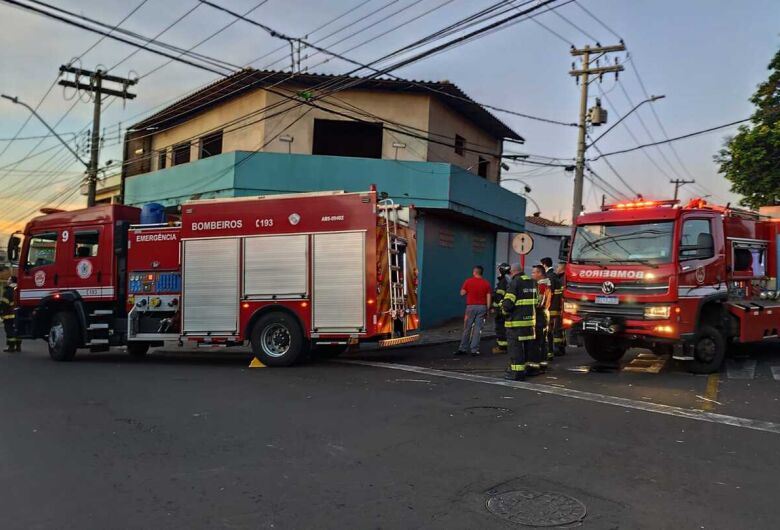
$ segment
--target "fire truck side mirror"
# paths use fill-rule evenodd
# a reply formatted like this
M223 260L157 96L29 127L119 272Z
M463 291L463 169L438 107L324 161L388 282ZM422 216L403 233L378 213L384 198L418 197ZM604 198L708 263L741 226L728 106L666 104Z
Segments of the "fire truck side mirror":
M7 250L7 258L13 267L18 264L20 251L21 238L13 234L9 239Z

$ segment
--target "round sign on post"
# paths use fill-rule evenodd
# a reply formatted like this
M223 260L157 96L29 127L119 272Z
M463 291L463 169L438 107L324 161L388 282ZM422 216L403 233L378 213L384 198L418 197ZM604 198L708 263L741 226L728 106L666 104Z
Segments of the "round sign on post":
M512 244L514 251L518 253L520 257L520 266L523 271L525 267L525 256L531 252L533 248L533 238L527 233L517 233L513 239Z

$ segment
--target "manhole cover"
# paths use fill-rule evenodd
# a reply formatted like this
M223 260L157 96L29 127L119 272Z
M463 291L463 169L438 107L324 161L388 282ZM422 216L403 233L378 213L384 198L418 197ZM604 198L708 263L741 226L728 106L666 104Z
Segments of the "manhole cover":
M561 526L581 522L586 515L587 511L585 505L576 499L562 494L551 492L539 492L528 490L518 490L502 493L491 497L487 502L487 509L495 515L513 523L536 527L550 527Z
M492 417L499 418L512 415L513 413L512 409L494 406L475 406L466 408L464 412L467 416L488 417Z

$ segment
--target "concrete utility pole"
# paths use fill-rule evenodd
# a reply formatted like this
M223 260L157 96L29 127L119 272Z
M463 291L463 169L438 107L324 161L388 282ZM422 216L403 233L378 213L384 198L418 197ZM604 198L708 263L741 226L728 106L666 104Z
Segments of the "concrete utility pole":
M624 51L625 47L622 41L619 45L603 46L598 44L594 47L586 46L581 49L572 47L571 54L582 58L582 64L580 70L573 67L569 74L576 77L581 86L581 93L579 117L579 128L575 169L574 191L572 213L572 225L581 212L582 208L585 162L586 140L588 112L587 104L588 100L588 90L591 75L599 76L593 79L601 80L604 73L617 73L624 69L622 65L602 66L591 67L592 61L597 60L606 53Z
M102 70L91 71L73 67L69 65L60 66L60 72L74 74L75 80L64 79L59 81L59 85L88 91L94 93L94 104L90 151L90 159L87 169L87 207L95 206L97 178L99 165L100 124L102 95L109 95L125 99L132 99L137 96L128 92L128 87L136 84L138 80L133 80L111 75ZM121 84L121 90L102 87L104 81ZM81 77L88 78L88 84L80 81Z
M678 197L678 192L680 187L686 184L690 184L695 183L695 180L675 179L671 180L670 179L670 183L674 184L675 188L674 189L674 199L676 200Z

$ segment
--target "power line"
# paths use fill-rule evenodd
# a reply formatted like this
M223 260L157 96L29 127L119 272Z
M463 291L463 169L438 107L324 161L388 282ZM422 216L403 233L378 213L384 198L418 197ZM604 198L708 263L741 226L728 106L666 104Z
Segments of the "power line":
M743 119L701 130L661 141L645 144L634 147L601 154L597 157L590 159L592 162L606 157L629 152L645 148L668 143L697 136L750 121L751 117Z

